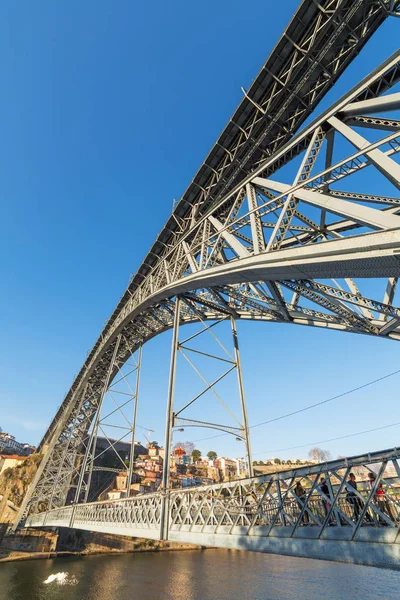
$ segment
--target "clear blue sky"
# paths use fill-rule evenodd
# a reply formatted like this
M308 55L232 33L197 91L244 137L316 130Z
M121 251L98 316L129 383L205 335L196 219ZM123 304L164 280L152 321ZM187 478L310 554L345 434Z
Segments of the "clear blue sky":
M154 3L95 1L61 3L43 0L38 3L3 1L0 11L0 119L0 187L2 210L0 243L1 277L0 311L2 343L0 349L0 425L21 440L37 444L110 313L171 211L173 199L180 196L240 100L240 88L249 86L297 6L297 0L276 3L254 0L245 8L236 0ZM251 424L328 397L399 368L399 344L367 337L282 325L239 323L246 390ZM280 423L253 430L253 451L258 459L277 454L283 458L307 456L308 448L277 453L276 449L314 442L397 421L399 376L344 399ZM170 343L169 332L145 346L139 422L156 430L154 436L162 441ZM386 22L317 110L322 110L397 48L399 22L393 19ZM335 456L400 445L400 427L323 445ZM237 443L227 437L197 443L201 450L240 455ZM183 433L185 439L206 437L206 431ZM247 9L258 18L248 20ZM225 387L228 396L235 388ZM177 390L179 402L184 392Z

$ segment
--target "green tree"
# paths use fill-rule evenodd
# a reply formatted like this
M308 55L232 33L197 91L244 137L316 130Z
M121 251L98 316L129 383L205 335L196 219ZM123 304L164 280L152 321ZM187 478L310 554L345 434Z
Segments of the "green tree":
M207 453L207 457L211 460L215 460L217 457L217 453L214 451L210 451Z
M275 464L279 465L281 464L281 460L279 458L275 458L274 461Z
M200 460L201 456L201 451L197 449L193 449L192 453L192 457L193 461L197 461Z

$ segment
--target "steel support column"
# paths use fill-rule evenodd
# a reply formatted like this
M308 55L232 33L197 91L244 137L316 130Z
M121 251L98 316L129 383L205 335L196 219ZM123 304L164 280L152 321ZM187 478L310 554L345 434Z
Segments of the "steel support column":
M138 400L140 380L141 367L142 355L142 346L140 346L139 351L138 360L136 370L136 381L134 403L133 420L132 427L131 448L129 466L127 480L127 497L130 496L132 480L133 471L135 460L135 442L136 424L137 416Z
M238 381L238 385L241 405L243 422L245 437L246 451L248 463L248 471L250 478L254 476L252 457L250 435L248 421L246 401L245 396L241 362L237 331L235 319L231 316L231 323L234 349L237 373Z
M171 354L169 382L166 416L166 423L164 449L164 457L163 470L162 487L163 497L160 529L161 539L168 539L168 533L169 507L168 497L170 482L170 459L172 436L174 399L176 372L176 367L178 347L179 324L180 316L180 298L176 296L175 304L174 323L173 330Z

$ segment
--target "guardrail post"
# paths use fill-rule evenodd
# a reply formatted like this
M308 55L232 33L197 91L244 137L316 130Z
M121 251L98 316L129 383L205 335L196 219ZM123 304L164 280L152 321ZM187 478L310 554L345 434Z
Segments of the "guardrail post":
M242 412L243 424L245 432L245 439L248 467L249 477L254 477L253 463L252 458L251 445L247 411L243 380L238 338L235 320L232 316L231 319L231 324L236 365L238 381L239 392Z
M161 507L160 531L160 540L168 540L169 526L169 521L170 497L170 493L167 489L167 491L163 492Z
M75 514L77 506L75 505L73 505L73 506L69 523L68 527L71 528L73 528L75 518Z

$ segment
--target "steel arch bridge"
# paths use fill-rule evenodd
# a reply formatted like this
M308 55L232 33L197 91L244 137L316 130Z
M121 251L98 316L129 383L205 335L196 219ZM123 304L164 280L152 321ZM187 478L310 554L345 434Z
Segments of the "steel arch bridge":
M147 341L172 327L173 333L165 447L170 448L173 428L185 425L218 428L245 441L250 477L252 473L251 449L235 321L246 319L319 327L398 340L400 336L400 309L394 303L400 268L400 166L396 159L400 148L400 95L396 87L400 80L400 54L399 50L321 115L297 132L313 113L316 106L386 18L400 16L400 2L392 0L304 0L259 73L183 195L109 319L40 444L44 457L19 514L31 526L57 524L98 523L116 508L89 503L93 472L99 469L97 443L105 422L102 411L107 393L113 400L118 414L130 402L134 413L126 429L134 445L142 347ZM211 383L199 372L207 391L229 373L236 370L242 417L232 426L184 418L173 408L177 352L197 351L187 346L194 336L179 341L181 324L201 323L199 334L214 334L214 326L227 321L232 329L233 352L213 357L229 365L222 376ZM137 519L136 508L155 519L157 536L170 537L180 510L174 499L196 507L195 492L177 495L169 490L169 457L166 451L162 490L152 497L127 499L121 514ZM278 521L284 530L288 517L282 516L284 477L277 475L271 479L248 479L245 494L232 484L205 491L206 497L233 496L235 505L252 490L258 517L229 516L231 530L257 522L266 497L275 498L276 510L268 526L275 531ZM364 513L351 540L359 539L358 530L366 514L375 517L374 497L359 498ZM125 405L114 401L117 383L129 383ZM227 510L219 499L222 518L208 505L217 527L226 527ZM335 466L337 501L344 490L342 466ZM311 487L310 503L322 470L307 472ZM371 463L397 467L396 453ZM134 458L133 450L126 468L129 494ZM204 517L204 502L190 525L192 531ZM302 507L295 531L305 531ZM332 508L338 528L346 516ZM117 455L118 440L106 439ZM136 381L131 385L127 380L126 366ZM323 534L329 523L318 517ZM385 481L385 470L379 470L379 480ZM73 498L74 506L65 506Z

